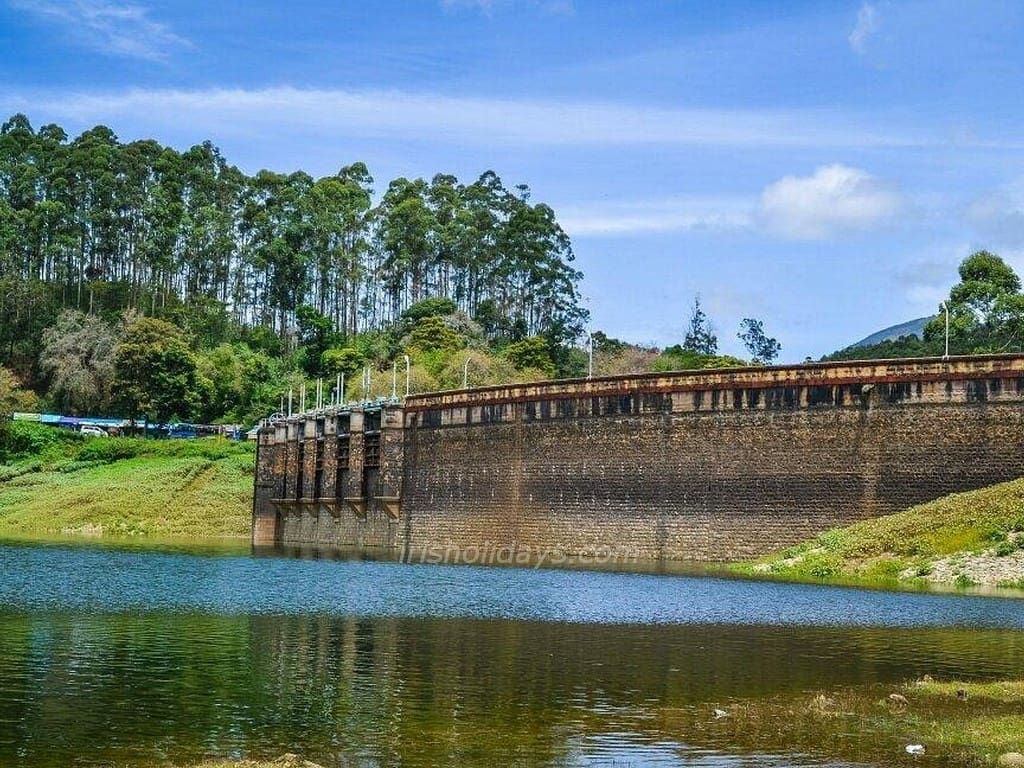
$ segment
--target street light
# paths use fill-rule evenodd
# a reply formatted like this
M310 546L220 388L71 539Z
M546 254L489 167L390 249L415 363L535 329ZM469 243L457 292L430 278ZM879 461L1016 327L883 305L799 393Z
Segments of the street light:
M406 368L406 380L405 395L408 399L410 392L410 359L408 354L403 355Z
M593 377L594 350L593 341L593 334L591 331L588 335L588 379Z
M949 335L950 323L949 302L947 301L942 304L945 311L945 347L943 359L948 359L949 355Z
M463 370L463 378L462 385L463 389L468 388L468 368L472 358L467 358L464 365Z

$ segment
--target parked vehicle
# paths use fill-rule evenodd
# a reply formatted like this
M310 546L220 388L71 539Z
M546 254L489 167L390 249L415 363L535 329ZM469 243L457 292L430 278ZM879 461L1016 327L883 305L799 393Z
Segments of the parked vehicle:
M91 437L107 437L109 436L107 432L101 428L95 426L85 425L79 428L80 434Z

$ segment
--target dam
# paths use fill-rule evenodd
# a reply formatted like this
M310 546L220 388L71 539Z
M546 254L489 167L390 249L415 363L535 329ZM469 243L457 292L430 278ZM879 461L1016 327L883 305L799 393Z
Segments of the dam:
M393 401L327 408L267 422L258 433L252 536L253 546L296 545L389 552L478 550L555 551L574 557L624 547L643 560L727 560L761 555L861 519L884 515L930 499L1024 476L1024 355L980 355L686 371L555 381L419 394Z

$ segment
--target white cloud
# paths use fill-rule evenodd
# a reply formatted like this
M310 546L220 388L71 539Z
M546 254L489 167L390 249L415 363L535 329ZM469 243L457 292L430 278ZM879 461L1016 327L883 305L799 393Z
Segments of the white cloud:
M902 147L947 146L945 140L872 130L854 116L804 110L800 111L684 109L596 102L563 102L451 96L403 91L367 91L280 87L255 89L135 90L108 92L0 92L0 112L27 110L48 120L109 123L126 117L140 130L157 131L169 121L221 136L228 134L260 135L355 136L466 144L545 146L598 146L849 147Z
M172 32L169 26L148 18L148 10L140 6L108 0L11 0L11 6L32 14L44 20L63 26L69 34L88 47L105 54L162 62L175 48L189 45L188 41Z
M787 176L765 188L761 196L760 213L762 220L769 229L789 238L807 240L825 239L840 233L863 231L892 219L902 206L901 197L886 184L862 170L839 164L818 167L813 175L805 177Z
M855 25L848 37L848 41L852 50L858 54L865 54L868 40L878 28L878 15L876 7L870 3L864 2L859 8Z

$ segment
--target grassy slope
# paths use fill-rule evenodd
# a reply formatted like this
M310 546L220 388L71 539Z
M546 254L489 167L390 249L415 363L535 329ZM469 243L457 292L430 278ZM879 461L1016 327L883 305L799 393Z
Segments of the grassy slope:
M33 445L32 451L0 465L0 538L40 538L79 534L172 538L245 537L249 534L254 455L251 447L220 441L148 441L107 438L75 441L62 435L60 440L45 439Z
M932 580L954 582L966 587L973 583L966 573L1000 570L1018 571L1016 579L999 579L1017 586L1024 569L1024 478L978 490L955 494L885 517L863 521L846 528L830 530L813 540L754 562L735 564L731 568L738 573L767 575L788 579L880 584Z

